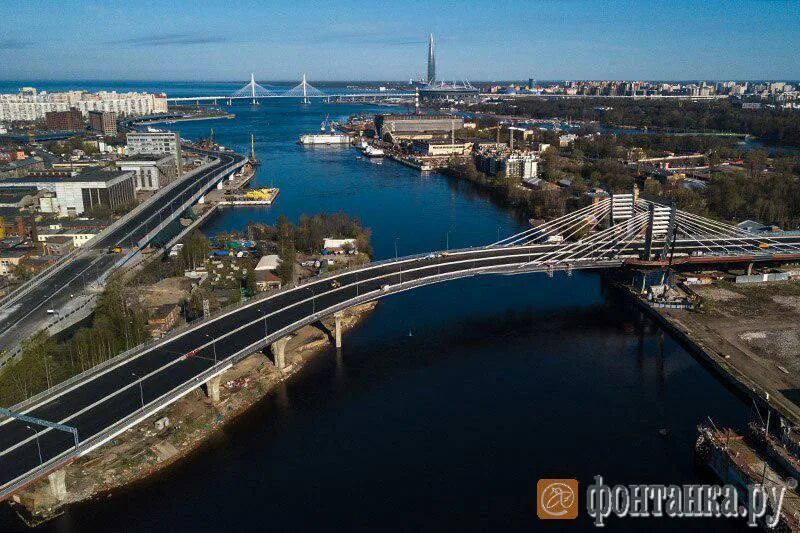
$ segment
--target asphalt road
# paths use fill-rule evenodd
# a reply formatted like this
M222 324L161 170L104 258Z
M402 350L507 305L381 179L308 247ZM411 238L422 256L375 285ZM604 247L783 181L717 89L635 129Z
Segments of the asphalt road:
M534 245L525 247L478 248L379 263L347 271L259 299L196 324L191 329L178 331L161 339L156 345L145 348L136 356L96 374L27 410L26 414L77 428L81 442L89 440L162 396L185 384L200 385L196 378L213 365L240 352L251 353L267 336L285 328L296 329L311 321L315 314L327 314L359 297L377 298L388 293L382 289L417 280L428 280L447 273L455 277L474 274L477 268L492 267L509 271L557 249L562 245ZM45 462L73 448L72 434L50 429L35 433L39 428L14 419L0 421L0 489L39 466L39 448ZM686 253L699 249L695 244L679 242L675 250ZM607 260L603 264L608 267L620 264L620 260ZM635 253L642 245L634 245L630 252ZM592 265L575 263L575 269Z
M141 210L128 217L125 222L107 234L86 246L79 255L63 264L55 273L44 279L21 297L0 308L0 346L10 346L19 342L23 336L32 332L23 331L22 321L35 323L48 320L47 310L60 308L71 299L70 295L80 293L108 270L122 257L118 254L108 253L108 248L114 246L130 248L161 224L162 220L177 212L192 195L209 186L220 173L230 168L243 159L240 155L231 153L201 152L219 159L215 164L171 188Z

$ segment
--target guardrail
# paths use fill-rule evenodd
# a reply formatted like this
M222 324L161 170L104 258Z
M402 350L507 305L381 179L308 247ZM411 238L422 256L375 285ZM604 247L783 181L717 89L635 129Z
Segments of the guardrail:
M223 372L235 363L286 335L327 315L386 296L429 284L484 274L508 274L513 275L552 270L552 266L524 264L525 268L520 268L519 264L467 268L456 272L433 275L420 279L394 284L387 290L377 289L320 310L263 337L223 359L191 378L179 384L157 398L112 425L44 463L29 473L19 477L2 488L0 499L4 498L33 480L46 474L66 463L104 444L123 431L156 413L208 380ZM617 266L622 262L615 260L566 265L555 270L578 268L605 268ZM114 359L121 360L124 353ZM11 410L20 411L17 405Z
M194 175L212 166L216 162L212 161L195 169L169 184L158 192L115 221L95 235L80 247L73 250L45 269L38 273L32 278L16 288L11 292L0 298L0 307L12 302L26 294L31 287L44 281L79 255L86 253L100 240L116 229L144 209L160 199L165 194Z
M259 305L265 301L279 296L291 291L299 289L337 277L341 275L367 271L389 264L396 263L401 266L405 263L414 262L418 259L428 257L431 253L422 253L396 258L390 258L351 268L324 273L308 278L301 283L289 285L279 290L263 294L258 297L240 301L217 312L207 317L202 317L172 329L169 333L160 338L147 341L94 366L85 371L57 384L52 387L14 405L11 409L19 412L23 412L49 396L63 391L71 386L111 367L122 364L126 361L169 341L178 336L201 327L205 324L234 313L245 307ZM448 254L467 253L487 249L487 247L451 249ZM535 270L528 270L521 273Z

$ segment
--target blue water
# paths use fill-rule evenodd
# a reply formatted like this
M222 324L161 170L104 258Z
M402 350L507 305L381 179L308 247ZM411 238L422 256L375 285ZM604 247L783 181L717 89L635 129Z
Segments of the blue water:
M536 481L544 477L576 477L583 488L598 473L611 483L685 483L705 479L692 463L695 425L711 415L718 424L744 425L750 414L748 405L729 391L677 343L605 286L596 273L551 278L541 275L472 278L415 290L386 298L361 326L346 335L342 354L329 349L298 376L227 427L190 458L139 485L100 501L77 506L42 529L57 531L108 530L214 530L465 531L591 528L585 513L575 522L541 524L535 514ZM208 223L206 232L243 230L248 220L271 222L281 213L296 221L301 213L341 211L356 215L372 230L376 258L424 251L445 248L448 230L451 247L484 244L523 228L524 218L493 204L474 186L434 174L426 176L388 160L380 164L358 159L350 148L307 149L294 143L301 133L316 131L326 115L339 120L351 113L386 110L378 107L274 102L255 107L243 104L232 107L237 119L175 124L184 137L197 138L213 127L217 142L246 153L251 131L256 137L256 153L263 162L256 181L281 187L281 194L272 208L228 209ZM629 520L611 522L611 529L700 530L738 529L738 522ZM15 524L4 516L0 530Z

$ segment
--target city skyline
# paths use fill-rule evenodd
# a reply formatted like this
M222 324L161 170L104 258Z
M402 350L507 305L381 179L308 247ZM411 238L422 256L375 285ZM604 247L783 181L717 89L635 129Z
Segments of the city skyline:
M96 3L65 2L55 5L39 2L24 3L7 15L7 33L0 41L0 60L7 66L1 78L7 80L238 80L247 72L255 72L258 80L298 79L304 71L314 80L404 80L425 76L428 35L432 33L436 42L437 72L440 79L486 81L537 79L755 80L800 78L800 59L792 52L800 34L796 23L800 10L797 2L734 2L712 5L689 1L595 4L584 2L514 2L498 5L478 0L454 10L452 5L408 2L400 9L353 0L331 6L298 1L289 9L277 4L246 4L235 11L219 6L188 14L185 5L155 1L119 8ZM40 16L46 9L52 16Z

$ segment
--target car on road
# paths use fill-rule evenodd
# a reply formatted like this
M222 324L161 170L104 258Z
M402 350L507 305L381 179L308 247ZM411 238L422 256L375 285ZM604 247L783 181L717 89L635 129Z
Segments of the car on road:
M330 283L330 287L334 289L341 287L341 282L340 282L337 280L332 280Z

